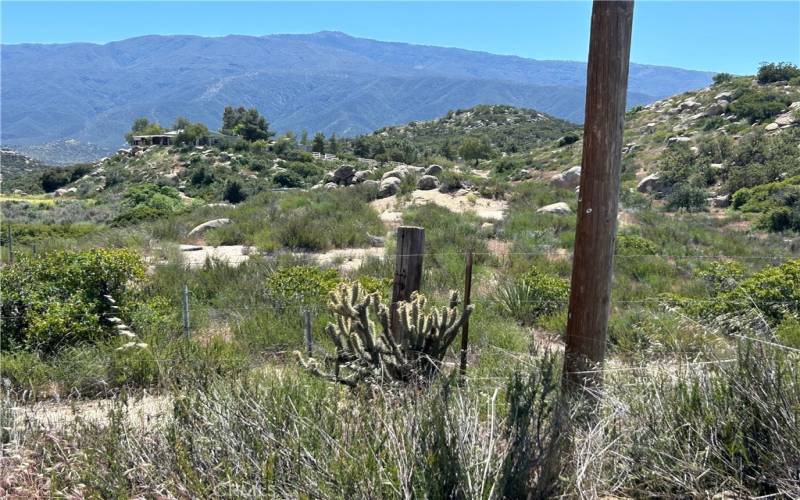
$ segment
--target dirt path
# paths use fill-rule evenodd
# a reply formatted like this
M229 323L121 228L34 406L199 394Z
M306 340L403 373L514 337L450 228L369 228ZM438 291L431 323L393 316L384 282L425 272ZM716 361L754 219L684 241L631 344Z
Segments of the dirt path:
M115 409L118 402L114 399L99 399L99 400L60 402L41 402L30 405L10 407L15 429L22 431L29 429L37 429L46 430L59 429L79 421L103 425L108 423L110 410ZM153 424L157 421L168 417L171 413L173 398L167 395L145 395L137 398L131 397L124 408L127 423L136 427L142 427Z

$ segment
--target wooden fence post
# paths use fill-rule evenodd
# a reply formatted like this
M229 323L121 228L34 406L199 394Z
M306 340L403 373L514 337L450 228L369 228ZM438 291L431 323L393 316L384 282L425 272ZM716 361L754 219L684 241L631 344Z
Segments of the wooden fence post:
M13 246L13 236L11 228L9 224L7 231L7 244L9 257L9 261L8 259L10 265L14 263Z
M621 154L628 75L634 1L597 1L593 3L587 81L582 166L564 362L564 380L569 387L590 386L602 382L601 373L597 370L604 361L612 279L620 180Z
M420 227L406 226L400 226L397 230L396 261L391 302L390 314L392 330L396 334L401 330L397 327L399 320L396 311L397 302L409 300L412 293L420 289L422 274L424 246L424 229ZM405 344L407 339L399 338L395 339Z
M460 358L460 379L462 383L466 374L468 341L469 321L467 314L467 309L470 304L471 298L472 277L473 259L473 253L471 249L467 252L466 258L465 273L465 284L463 304L463 312L465 319L462 325L461 347Z
M304 327L304 337L307 351L307 355L309 358L312 357L312 332L311 313L309 309L304 309L303 313Z
M190 338L190 329L189 306L189 294L188 285L185 284L183 288L182 301L182 308L183 324L184 334L187 339Z

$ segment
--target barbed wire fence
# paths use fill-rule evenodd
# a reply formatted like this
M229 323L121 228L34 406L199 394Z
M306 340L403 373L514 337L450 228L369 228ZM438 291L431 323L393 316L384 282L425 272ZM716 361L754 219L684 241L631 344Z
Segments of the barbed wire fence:
M404 259L416 259L465 258L471 253L473 257L489 257L502 261L511 257L546 257L561 260L570 260L571 252L549 245L539 245L528 251L459 251L379 254L362 250L343 250L324 264L333 265L351 260L360 260L361 265L371 262L378 262L382 265ZM771 307L795 310L800 309L800 300L771 300L755 302L752 297L679 297L667 297L662 296L637 299L611 299L610 307L640 306L659 307L676 310L682 305L725 305L755 311L766 324L760 307ZM284 312L290 312L298 317L301 328L300 335L307 354L330 355L314 339L313 327L314 319L328 312L327 305L319 301L309 301L299 297L271 296L267 294L259 299L263 304ZM772 253L768 255L705 253L688 253L619 253L614 256L615 262L626 262L632 260L660 259L670 261L749 261L769 263L780 263L793 256L789 254ZM305 252L288 252L266 253L255 252L251 254L227 256L211 255L200 265L195 263L188 267L200 267L208 265L240 266L250 262L277 260L290 255L299 261L319 264L318 258L325 253ZM191 330L190 325L192 294L191 287L186 283L181 286L181 314L184 334L188 339ZM800 349L785 345L770 339L756 337L735 332L729 332L730 336L748 342L753 342L794 354L800 353ZM569 300L536 299L516 300L520 304L567 307ZM470 297L469 301L479 309L497 306L496 298L484 296L479 298ZM626 367L604 367L596 372L627 372L648 371L648 366L630 366ZM13 265L15 249L12 235L9 228L6 245L8 257L4 265ZM688 362L681 365L698 367L731 363L736 359ZM35 245L30 245L28 255L35 257L37 253ZM487 345L498 352L503 352L499 347ZM234 311L246 314L248 310ZM737 280L736 289L742 283ZM525 356L516 352L514 356ZM16 249L19 254L19 244Z
M761 307L772 307L795 310L800 308L800 300L762 300L757 303L750 296L742 298L736 297L718 297L701 298L695 297L653 297L638 299L624 299L612 300L610 306L614 308L635 305L653 307L661 307L675 311L682 305L720 305L757 311L763 322ZM297 312L298 316L302 316L303 340L309 357L316 353L323 357L330 357L329 353L318 344L313 343L310 327L312 323L309 318L324 313L328 307L318 302L310 303L299 300L281 300L267 299L273 307ZM785 260L787 256L775 255L750 255L688 254L622 254L614 257L618 259L649 259L654 258L680 260L749 260L769 262L780 262ZM670 372L678 372L682 370L729 364L735 362L735 357L715 360L691 361L661 365L645 364L640 366L611 367L607 366L585 373L599 373L634 372L649 373L655 370L654 366L667 367ZM432 258L437 257L462 257L466 259L470 252L426 252L409 254L375 255L354 254L353 258L367 260L385 261L402 259L408 257ZM730 332L732 337L749 342L755 342L791 353L800 353L799 349L773 341L739 333ZM562 250L543 249L535 252L474 252L473 256L477 255L497 257L512 255L534 256L543 255L555 255L566 258ZM567 306L569 300L533 299L519 302L528 304ZM479 308L492 307L497 305L493 297L482 297L478 299L471 298L470 302ZM293 254L301 259L306 258L313 258L315 254ZM526 353L513 353L512 357L526 357ZM487 377L467 377L471 380L487 380ZM500 353L504 350L491 345L487 345ZM697 355L694 350L685 353ZM510 350L503 353L511 356ZM682 354L674 351L670 354Z

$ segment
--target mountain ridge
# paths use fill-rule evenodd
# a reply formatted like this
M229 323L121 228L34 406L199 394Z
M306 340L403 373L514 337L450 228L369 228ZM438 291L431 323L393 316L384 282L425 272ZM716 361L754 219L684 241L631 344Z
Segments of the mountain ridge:
M180 114L217 128L224 105L258 107L279 131L303 129L354 136L388 125L435 118L449 110L483 104L505 104L536 109L577 123L582 120L586 63L565 61L547 61L459 49L357 38L338 32L321 32L313 34L289 34L257 36L233 35L212 38L193 35L150 35L102 44L3 44L2 59L3 144L17 148L70 139L116 149L133 119L142 116L165 123ZM632 64L628 106L646 103L710 83L711 73L665 67Z

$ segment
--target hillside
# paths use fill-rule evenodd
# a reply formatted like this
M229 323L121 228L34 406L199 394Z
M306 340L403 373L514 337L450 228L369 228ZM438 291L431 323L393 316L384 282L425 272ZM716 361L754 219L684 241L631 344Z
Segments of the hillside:
M46 164L11 149L4 148L0 150L0 173L2 181L12 181L21 177L33 174L47 168Z
M112 151L108 148L85 142L81 142L73 139L66 139L40 144L22 145L14 148L19 152L29 157L36 158L37 160L50 165L67 165L84 162L91 162L109 154Z
M472 108L450 111L445 116L429 121L412 122L402 125L382 128L360 139L368 143L376 141L388 143L403 141L413 144L417 149L433 154L452 155L448 148L454 152L466 137L484 137L499 151L509 153L528 151L544 143L555 140L577 129L578 125L553 117L535 110L519 108L503 105L481 105Z
M431 119L450 110L482 104L505 104L535 109L574 122L582 121L585 72L585 63L535 60L454 49L384 42L355 38L339 33L324 32L308 35L232 36L209 38L190 36L149 36L105 44L11 45L2 46L2 143L11 146L35 145L70 139L115 150L129 124L140 115L165 123L181 115L217 128L223 106L242 104L260 109L278 130L305 130L352 136L395 123ZM633 64L630 71L629 105L644 104L681 91L701 87L710 81L711 73Z
M709 203L719 208L733 204L734 208L762 214L761 225L770 226L769 218L788 210L794 214L790 216L796 229L800 229L800 205L796 200L800 189L800 86L783 83L758 84L752 77L740 77L696 91L683 93L645 106L637 106L628 113L625 126L623 157L623 191L644 194L673 209L704 210ZM570 145L542 147L518 159L516 171L524 170L524 176L580 164L582 139ZM754 189L761 203L745 203Z
M536 488L542 497L665 498L800 498L800 224L800 69L790 84L735 77L630 110L627 119L602 392L587 406L564 412L561 379L579 198L581 129L536 110L486 105L450 112L435 120L391 127L351 140L315 140L325 151L308 152L291 134L268 143L257 134L207 145L190 136L180 145L131 146L95 162L28 172L12 182L31 189L0 197L3 219L0 240L3 342L0 346L0 415L3 419L0 488L11 497L144 497L515 498ZM404 252L399 225L424 229L422 251L419 293L396 305L401 324L390 321L390 301ZM468 306L460 297L469 267L473 277ZM240 130L257 131L258 116L241 117ZM461 340L467 341L465 370L461 371ZM566 433L578 447L558 444ZM469 337L459 334L468 316ZM479 156L468 144L484 144ZM364 144L377 148L362 158Z

